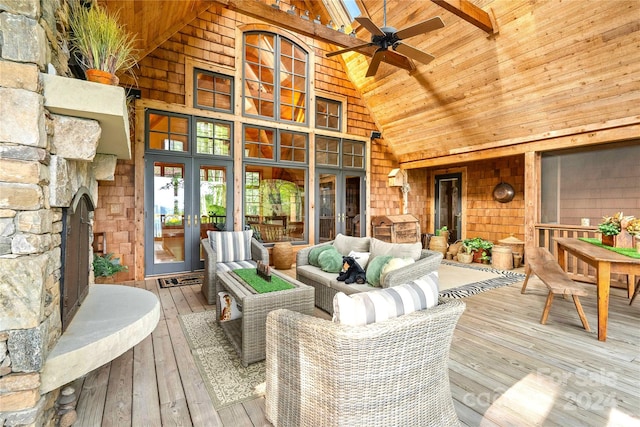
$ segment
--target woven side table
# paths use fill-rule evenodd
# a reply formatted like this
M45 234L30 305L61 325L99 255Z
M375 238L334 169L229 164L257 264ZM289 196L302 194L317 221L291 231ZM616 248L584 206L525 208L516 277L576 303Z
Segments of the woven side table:
M276 242L273 248L274 265L276 269L285 270L291 269L291 267L294 262L294 252L291 243L287 242Z
M244 366L265 359L266 351L266 317L269 312L276 309L283 308L309 315L313 315L315 304L314 288L298 281L276 270L272 270L272 274L277 276L293 285L294 289L290 289L259 294L231 271L218 273L216 283L216 295L220 292L228 292L233 296L242 312L242 318L226 321L220 321L220 304L216 304L216 319L238 354Z

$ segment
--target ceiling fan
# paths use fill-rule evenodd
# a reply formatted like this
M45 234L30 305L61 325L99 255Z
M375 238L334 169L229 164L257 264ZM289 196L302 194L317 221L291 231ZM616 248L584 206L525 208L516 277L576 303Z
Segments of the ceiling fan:
M428 65L435 57L403 42L403 40L417 35L422 34L444 27L444 23L440 17L432 18L399 30L386 25L386 0L385 0L383 12L383 27L378 27L370 18L362 16L354 19L372 34L370 42L326 54L327 58L351 51L357 51L371 56L371 53L362 49L372 46L377 46L365 77L375 76L381 61L412 71L415 67L409 58Z

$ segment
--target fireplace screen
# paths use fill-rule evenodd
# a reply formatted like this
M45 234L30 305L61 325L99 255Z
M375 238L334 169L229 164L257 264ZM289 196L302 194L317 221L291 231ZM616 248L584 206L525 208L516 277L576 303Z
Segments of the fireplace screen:
M63 211L62 255L61 288L61 305L62 331L66 329L88 292L90 269L90 253L89 249L91 230L90 211L93 211L93 205L87 193L79 192L74 199L73 205Z

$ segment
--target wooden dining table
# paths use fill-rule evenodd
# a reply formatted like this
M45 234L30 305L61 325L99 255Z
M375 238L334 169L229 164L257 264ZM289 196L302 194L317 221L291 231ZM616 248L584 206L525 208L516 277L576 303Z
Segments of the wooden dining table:
M626 256L590 243L574 238L555 237L554 241L556 245L558 262L564 271L566 271L566 253L570 254L592 266L596 271L597 303L598 327L598 340L606 342L607 332L609 298L612 273L628 275L628 293L630 298L633 294L635 285L636 276L640 276L640 259Z

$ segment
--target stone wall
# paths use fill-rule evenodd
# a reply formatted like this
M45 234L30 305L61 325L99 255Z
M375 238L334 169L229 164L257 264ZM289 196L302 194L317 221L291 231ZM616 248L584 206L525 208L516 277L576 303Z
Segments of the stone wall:
M76 192L83 187L88 188L95 205L98 189L93 162L101 129L96 121L50 114L45 108L40 73L53 69L60 75L69 75L63 30L57 25L67 6L59 0L16 0L0 3L0 309L0 425L53 425L57 417L53 407L59 391L40 395L40 373L48 355L61 334L60 304L61 252L63 210L70 205Z

